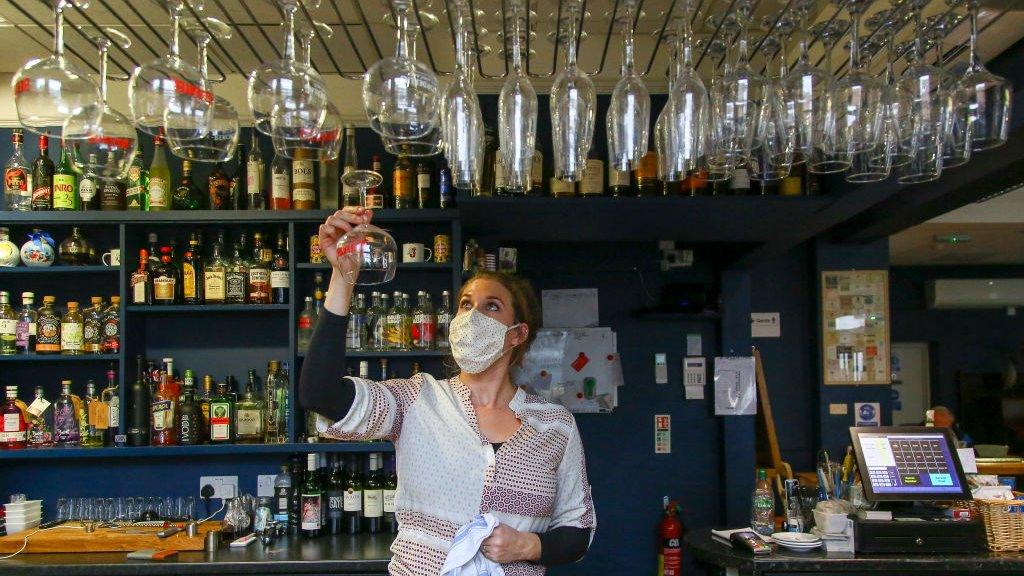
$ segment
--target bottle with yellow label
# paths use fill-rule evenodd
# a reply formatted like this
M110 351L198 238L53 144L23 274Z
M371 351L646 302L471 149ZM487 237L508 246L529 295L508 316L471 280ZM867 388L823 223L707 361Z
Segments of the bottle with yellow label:
M72 166L67 144L63 144L61 151L60 161L53 174L52 197L52 204L53 210L68 211L78 209L78 186L77 175Z
M299 148L295 153L292 163L292 210L308 210L315 209L317 204L317 195L313 157L310 150Z
M415 173L411 162L406 154L406 150L404 146L401 153L398 157L393 169L393 192L396 209L415 208L417 203L416 196Z
M149 170L149 199L148 210L155 211L162 211L171 210L172 196L171 178L164 149L164 139L159 135L154 138L154 149L153 158Z

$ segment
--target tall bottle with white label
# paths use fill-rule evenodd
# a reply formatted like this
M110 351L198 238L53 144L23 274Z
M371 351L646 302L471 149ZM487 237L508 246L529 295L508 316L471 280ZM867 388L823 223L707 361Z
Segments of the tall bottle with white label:
M346 125L345 130L345 155L342 176L352 171L358 170L358 157L355 142L355 131L353 125ZM353 186L347 185L342 182L342 200L344 206L360 206L362 202L359 189Z
M154 139L154 149L153 158L149 170L149 199L148 210L153 211L165 211L171 209L172 189L171 179L164 149L164 139L157 135Z
M300 528L303 534L308 537L315 537L320 535L322 526L322 517L323 495L319 475L317 471L317 454L307 454L307 464L306 471L300 494Z
M23 134L21 128L14 128L12 132L13 153L6 163L4 170L4 189L8 210L17 211L31 211L32 203L31 168L27 163L23 151Z
M383 532L383 494L384 484L380 469L380 453L371 453L369 457L369 471L363 489L363 514L366 533L375 534Z
M257 134L257 130L252 130L251 140L251 144L248 157L246 163L246 182L247 208L251 210L261 210L266 208L264 186L264 175L265 167L263 157L258 145Z

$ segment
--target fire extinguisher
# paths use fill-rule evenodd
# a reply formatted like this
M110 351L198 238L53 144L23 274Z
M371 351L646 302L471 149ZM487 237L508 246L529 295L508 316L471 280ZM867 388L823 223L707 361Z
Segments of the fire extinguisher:
M668 500L667 495L662 503L664 507L663 516L660 522L658 531L661 544L659 552L659 565L658 576L682 576L682 539L685 529L679 517L681 510L677 502Z

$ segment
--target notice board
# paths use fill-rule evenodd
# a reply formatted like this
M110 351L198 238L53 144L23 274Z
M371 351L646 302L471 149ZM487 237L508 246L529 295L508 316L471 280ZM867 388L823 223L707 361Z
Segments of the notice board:
M821 287L823 376L825 385L875 385L891 383L890 360L891 362L888 284L888 270L844 270L822 272Z

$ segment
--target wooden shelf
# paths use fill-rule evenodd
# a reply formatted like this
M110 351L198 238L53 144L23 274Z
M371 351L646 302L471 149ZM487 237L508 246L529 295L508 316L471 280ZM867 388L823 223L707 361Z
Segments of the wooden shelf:
M224 313L237 313L241 314L254 313L287 312L290 308L289 304L212 304L206 305L131 305L126 307L126 311L131 313L157 315L164 314L181 314L207 312Z
M260 444L234 444L158 447L154 446L134 447L70 448L55 447L49 448L0 451L0 460L34 459L117 458L137 458L179 456L223 456L261 454L279 454L323 452L354 453L387 452L395 450L391 442L324 442L322 443L295 443L266 445Z
M121 354L90 354L72 355L50 354L18 354L14 355L0 355L0 363L40 363L63 362L78 362L80 363L89 362L117 361L121 358Z
M11 274L115 274L121 271L121 266L106 266L96 265L80 266L55 265L46 267L25 266L9 267L0 267L0 276Z
M62 212L54 211L4 212L5 225L30 224L102 224L107 223L170 224L276 223L299 222L320 223L334 212L329 210L293 211L251 210L196 210L192 211L163 211L153 212L131 211L76 211ZM423 209L395 210L375 210L374 222L448 222L459 218L459 210Z

